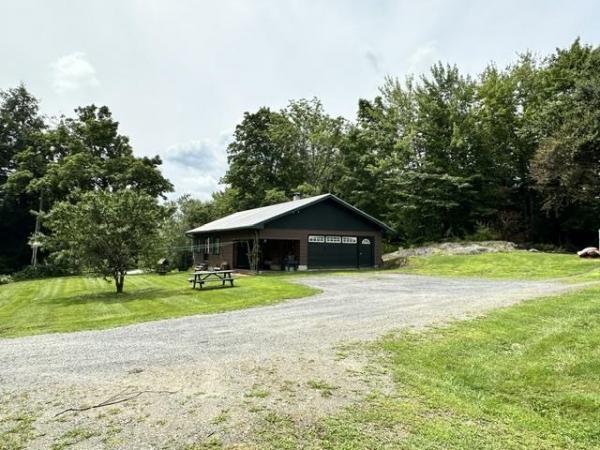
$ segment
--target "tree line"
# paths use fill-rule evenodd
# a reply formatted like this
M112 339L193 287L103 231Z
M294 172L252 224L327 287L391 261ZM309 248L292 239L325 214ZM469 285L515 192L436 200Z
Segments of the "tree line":
M214 201L231 203L233 209L262 206L287 198L294 190L307 195L331 192L391 225L397 232L396 240L406 244L466 237L494 237L532 243L549 243L566 247L594 242L600 206L600 48L576 42L543 58L524 53L505 69L491 63L477 76L461 74L456 66L438 63L426 75L404 79L386 78L375 99L359 99L357 116L354 122L328 115L318 99L293 101L280 112L264 107L244 116L228 149L229 168L223 180L229 187Z
M290 101L281 111L266 106L244 114L227 149L229 166L222 180L226 188L213 194L211 201L200 201L185 195L174 202L158 201L174 188L160 172L161 157L136 157L127 137L119 133L118 124L107 107L87 106L76 109L73 117L48 118L39 114L39 102L23 85L0 92L0 273L10 273L31 263L40 244L42 258L55 264L105 266L100 272L107 274L139 263L152 252L186 263L184 231L238 210L257 207L288 200L293 192L309 195L331 192L392 226L398 233L390 239L401 244L464 238L499 238L530 243L546 243L568 247L594 242L600 205L600 48L576 42L541 58L525 53L504 69L490 63L479 75L462 74L455 65L436 63L426 75L404 79L386 78L374 99L360 99L355 120L329 115L317 98ZM127 248L128 236L137 236L137 249ZM121 217L124 207L132 212ZM144 221L152 226L135 226Z

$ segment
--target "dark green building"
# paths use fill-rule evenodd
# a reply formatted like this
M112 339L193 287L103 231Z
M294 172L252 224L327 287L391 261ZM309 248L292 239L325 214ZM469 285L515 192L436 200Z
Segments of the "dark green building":
M380 266L382 248L381 244L382 234L393 232L387 225L331 194L326 194L239 212L188 231L187 235L193 239L194 258L195 264L206 263L211 266L226 263L232 268L249 269L254 259L257 270L282 270L286 268L296 268L300 270L330 268L370 268Z

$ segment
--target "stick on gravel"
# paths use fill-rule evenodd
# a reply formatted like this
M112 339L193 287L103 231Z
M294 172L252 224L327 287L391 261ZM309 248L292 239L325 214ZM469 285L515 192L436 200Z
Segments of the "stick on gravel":
M163 394L174 394L180 391L151 390L136 391L129 393L127 397L119 398L124 395L127 390L124 390L119 393L100 403L95 405L85 407L77 408L68 408L54 415L54 417L57 417L68 412L80 412L125 402L136 398L142 395L148 393Z

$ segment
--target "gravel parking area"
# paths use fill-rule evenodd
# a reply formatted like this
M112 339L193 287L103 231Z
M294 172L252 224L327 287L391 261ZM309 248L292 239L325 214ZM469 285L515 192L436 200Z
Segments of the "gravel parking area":
M525 299L566 290L567 286L550 282L496 281L439 278L393 274L299 276L297 281L323 289L321 294L272 306L224 313L152 322L108 330L46 335L0 340L0 417L21 414L31 417L32 427L27 444L33 448L47 448L51 442L72 439L68 443L81 448L143 448L178 447L216 437L228 444L248 439L256 423L270 413L284 414L292 420L308 421L351 402L375 387L385 390L385 376L373 376L358 353L350 357L339 349L349 342L373 339L390 330L407 327L420 327L479 313ZM129 401L106 407L54 416L67 408L95 405L118 393L123 398L148 390ZM84 429L87 433L72 433L73 429Z

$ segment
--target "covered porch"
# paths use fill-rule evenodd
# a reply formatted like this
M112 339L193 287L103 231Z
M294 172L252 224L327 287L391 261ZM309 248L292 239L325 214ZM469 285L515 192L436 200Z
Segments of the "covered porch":
M286 239L261 239L258 239L259 250L258 253L258 270L267 271L297 270L300 258L300 240ZM249 254L254 243L252 240L242 240L234 242L233 251L233 268L250 270Z

